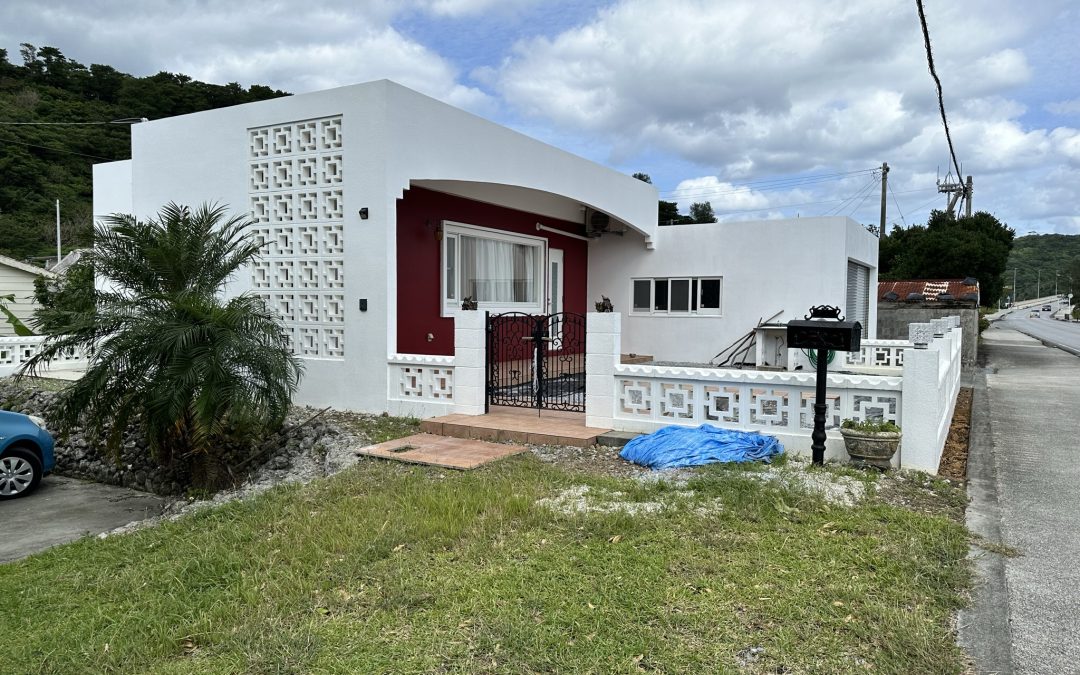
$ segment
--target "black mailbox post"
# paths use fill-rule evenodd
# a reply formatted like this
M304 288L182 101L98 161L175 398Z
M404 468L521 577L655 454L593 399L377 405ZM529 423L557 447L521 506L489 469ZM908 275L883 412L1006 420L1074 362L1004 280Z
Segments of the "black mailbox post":
M789 348L811 349L816 350L816 395L814 409L814 428L812 434L812 461L816 464L822 464L824 460L826 434L825 429L826 403L827 351L858 351L861 346L862 327L860 323L844 321L839 308L823 305L811 308L810 313L802 320L793 320L787 323L787 339Z

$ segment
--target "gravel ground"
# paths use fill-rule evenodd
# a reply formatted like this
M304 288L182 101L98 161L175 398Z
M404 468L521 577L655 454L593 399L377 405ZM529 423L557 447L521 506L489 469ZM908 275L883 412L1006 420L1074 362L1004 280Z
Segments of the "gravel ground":
M274 454L239 487L222 491L205 500L177 500L168 505L161 516L129 524L99 536L122 533L153 525L162 520L174 520L195 510L253 496L280 484L303 483L335 474L366 459L356 457L354 450L363 446L415 432L415 423L393 418L327 410L317 418L330 431L320 436L313 450L305 450L302 444L293 444ZM543 445L529 445L529 449L536 458L572 473L634 480L643 485L665 480L675 488L671 499L694 496L686 485L703 469L689 468L654 471L619 458L620 449L606 446L578 447ZM832 504L851 507L864 500L867 494L867 479L839 471L811 470L809 461L790 455L785 463L768 466L759 472L731 469L752 480L776 482L820 494ZM651 513L672 506L666 501L644 502L626 501L624 493L577 485L542 500L537 505L564 513L602 512ZM912 497L925 493L926 500L934 501L934 494L922 479L914 480L904 472L890 472L876 476L877 495L890 503L911 508ZM319 411L297 407L289 419L303 421Z

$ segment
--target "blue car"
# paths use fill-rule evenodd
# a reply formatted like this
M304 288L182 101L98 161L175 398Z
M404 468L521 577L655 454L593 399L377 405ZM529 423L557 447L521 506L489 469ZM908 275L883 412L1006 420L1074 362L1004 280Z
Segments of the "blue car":
M54 447L54 440L46 429L44 420L39 417L6 411L0 411L0 500L18 497L28 493L38 486L42 477L50 473L55 466Z

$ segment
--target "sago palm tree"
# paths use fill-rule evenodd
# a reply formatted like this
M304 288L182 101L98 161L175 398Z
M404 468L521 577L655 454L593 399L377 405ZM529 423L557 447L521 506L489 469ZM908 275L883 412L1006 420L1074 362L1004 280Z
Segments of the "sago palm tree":
M290 352L289 339L278 317L256 296L242 295L226 300L221 295L227 280L258 255L258 245L244 233L247 222L239 217L226 218L225 207L202 205L193 211L170 202L155 218L144 221L125 215L112 215L96 230L92 259L99 287L94 292L96 310L70 313L21 372L31 375L56 356L74 348L86 350L90 360L85 375L61 392L53 417L63 430L79 426L97 432L115 453L126 427L134 419L142 424L152 453L165 464L179 456L191 457L195 483L214 483L213 458L226 435L251 434L282 424L303 370L300 361Z

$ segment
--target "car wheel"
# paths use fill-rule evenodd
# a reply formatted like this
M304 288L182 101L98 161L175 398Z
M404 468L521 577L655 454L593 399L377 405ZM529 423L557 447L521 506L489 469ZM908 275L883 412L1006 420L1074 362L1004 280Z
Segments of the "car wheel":
M0 500L18 497L26 494L36 488L42 477L43 470L41 462L33 452L26 448L10 448L0 459Z

